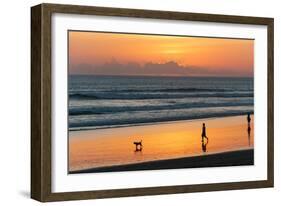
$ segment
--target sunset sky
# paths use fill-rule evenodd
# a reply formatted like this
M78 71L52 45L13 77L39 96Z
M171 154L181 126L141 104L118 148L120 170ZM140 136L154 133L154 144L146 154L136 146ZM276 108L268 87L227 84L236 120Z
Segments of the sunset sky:
M87 74L110 75L150 75L195 76L253 76L254 58L254 40L236 39L211 38L193 37L148 35L90 32L83 32L69 31L69 68L70 74Z

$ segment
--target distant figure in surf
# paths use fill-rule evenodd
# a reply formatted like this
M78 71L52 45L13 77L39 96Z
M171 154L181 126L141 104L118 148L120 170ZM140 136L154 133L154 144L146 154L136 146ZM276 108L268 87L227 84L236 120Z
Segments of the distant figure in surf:
M247 116L248 128L250 128L250 124L251 120L250 113L248 113Z
M202 136L201 134L202 140L203 142L204 140L205 137L208 141L208 137L206 135L206 128L205 123L203 123L202 132Z

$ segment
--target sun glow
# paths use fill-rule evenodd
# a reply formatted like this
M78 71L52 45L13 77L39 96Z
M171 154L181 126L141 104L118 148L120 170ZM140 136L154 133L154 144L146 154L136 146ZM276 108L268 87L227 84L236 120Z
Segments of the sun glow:
M216 74L220 72L227 75L229 69L234 69L239 74L248 76L253 74L254 52L254 40L238 39L212 38L177 36L146 35L113 33L89 32L81 32L71 31L69 34L69 61L71 69L70 72L74 72L79 73L79 67L76 65L102 65L114 58L120 64L136 63L142 65L148 62L166 62L173 61L179 64L196 68L207 68L209 71L216 70Z

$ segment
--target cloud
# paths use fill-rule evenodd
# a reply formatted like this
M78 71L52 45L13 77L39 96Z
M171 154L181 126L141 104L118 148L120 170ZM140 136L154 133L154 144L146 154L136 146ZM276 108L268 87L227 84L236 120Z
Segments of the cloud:
M100 65L83 64L75 65L70 65L70 74L105 75L119 75L148 76L250 76L253 74L243 74L241 75L241 71L233 69L225 70L217 70L205 68L201 68L189 66L180 66L177 62L171 61L164 63L156 63L148 62L143 65L137 64L139 63L132 62L125 64L118 63L116 60L111 60L113 61Z

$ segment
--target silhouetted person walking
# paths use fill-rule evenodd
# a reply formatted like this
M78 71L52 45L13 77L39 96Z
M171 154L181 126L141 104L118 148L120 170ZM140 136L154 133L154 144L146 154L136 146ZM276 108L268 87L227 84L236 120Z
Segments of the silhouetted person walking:
M208 137L206 135L206 128L205 123L203 123L202 132L202 136L201 134L202 138L202 142L204 137L205 138L208 140Z

